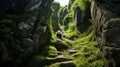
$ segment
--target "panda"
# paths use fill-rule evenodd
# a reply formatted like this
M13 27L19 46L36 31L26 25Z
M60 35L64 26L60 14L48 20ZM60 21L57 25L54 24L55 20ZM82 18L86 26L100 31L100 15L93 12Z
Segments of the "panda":
M59 29L56 33L56 37L60 39L62 39L62 33Z

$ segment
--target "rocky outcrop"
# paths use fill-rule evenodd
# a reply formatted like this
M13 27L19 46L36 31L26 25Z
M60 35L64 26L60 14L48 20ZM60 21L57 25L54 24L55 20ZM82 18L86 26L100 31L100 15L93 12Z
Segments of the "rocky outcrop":
M77 7L75 11L75 17L74 15L75 21L74 19L75 24L75 28L78 28L80 26L80 22L81 24L83 19L82 14L82 9L81 11L80 7Z
M47 24L51 13L51 4L53 0L0 0L0 67L2 66L5 67L12 67L16 65L21 67L26 66L34 55L40 52L45 45L50 42L51 34L49 28Z
M73 4L75 0L69 0L68 10L71 11L72 4Z
M3 14L10 13L8 14L13 13L23 13L26 5L29 4L27 3L31 1L23 0L9 0L11 1L7 0L0 0L0 4L1 2L0 7L0 14Z
M53 9L52 22L53 30L55 31L59 30L58 17L58 11L60 7L60 4L56 2L55 1L52 5Z
M84 2L83 0L84 5L85 4L84 8L86 9L82 9L80 6L76 6L74 13L74 18L75 28L79 30L81 33L86 31L90 26L91 25L90 18L91 20L90 11L90 2L88 1Z
M73 17L72 19L72 14L70 10L69 8L68 10L68 6L66 6L60 9L58 14L59 18L59 24L63 25L64 27L65 25L64 29L68 29L68 26L69 22L72 22Z
M119 67L120 65L120 1L118 0L94 0L96 1L92 1L91 11L92 19L94 23L94 27L97 41L98 41L99 46L102 53L105 64L105 67Z
M62 25L64 25L64 19L63 21L64 18L69 12L67 8L67 6L60 8L58 15L59 19L59 23Z

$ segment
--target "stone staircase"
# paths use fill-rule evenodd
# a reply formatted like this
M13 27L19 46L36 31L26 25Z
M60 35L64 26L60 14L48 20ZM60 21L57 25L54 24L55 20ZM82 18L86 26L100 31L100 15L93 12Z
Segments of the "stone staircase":
M77 66L73 63L75 62L71 60L75 59L72 57L68 57L62 53L65 51L66 51L68 55L76 53L77 51L71 47L68 47L66 50L66 48L62 50L58 50L58 55L56 56L51 57L53 56L50 57L48 57L52 59L51 64L43 66L44 67L75 67ZM56 41L58 42L62 42L62 40L58 40L60 41ZM61 44L60 43L60 45L61 45Z

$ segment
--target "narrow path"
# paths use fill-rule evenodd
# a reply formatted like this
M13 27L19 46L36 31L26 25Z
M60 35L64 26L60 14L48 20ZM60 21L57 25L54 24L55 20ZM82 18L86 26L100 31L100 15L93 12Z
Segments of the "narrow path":
M65 38L61 39L55 39L53 42L52 40L50 45L49 43L44 49L42 52L42 53L39 54L34 57L32 63L30 64L34 66L31 67L101 67L103 66L103 62L101 58L101 54L98 48L97 43L97 42L92 40L93 36L93 35L92 31L90 34L85 36L84 34L82 37L79 37L73 40L74 41Z
M53 57L49 57L49 58L53 58L55 59L51 62L53 63L47 66L44 67L56 67L58 65L60 67L76 67L73 60L75 58L71 56L72 54L76 53L76 51L72 46L72 41L64 38L62 39L56 39L56 41L54 45L54 46L58 49L58 55ZM58 43L60 47L60 45L65 45L60 48L58 48L58 44L56 47L55 44L56 45L56 43ZM66 48L65 49L65 47L66 47Z

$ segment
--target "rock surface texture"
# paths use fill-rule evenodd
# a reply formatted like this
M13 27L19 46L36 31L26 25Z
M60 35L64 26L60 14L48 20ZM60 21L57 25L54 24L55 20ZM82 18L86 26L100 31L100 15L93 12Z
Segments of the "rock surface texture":
M15 66L20 67L26 66L28 64L30 59L36 54L40 52L45 45L45 44L49 42L51 36L49 28L47 24L51 13L52 12L51 8L50 8L53 1L54 0L0 0L0 67L11 67Z
M91 24L90 18L91 20L90 11L90 2L87 1L83 3L87 6L84 6L84 9L81 9L78 5L75 9L74 14L74 18L75 28L77 29L82 33L86 31L89 27Z
M52 21L53 30L55 31L59 30L59 27L58 24L59 26L58 21L58 13L60 6L60 4L58 3L53 3L52 6L53 10Z
M92 19L94 23L94 27L97 41L98 41L100 49L102 53L103 58L105 63L105 67L120 67L120 0L94 0L93 2L92 0L91 11Z

